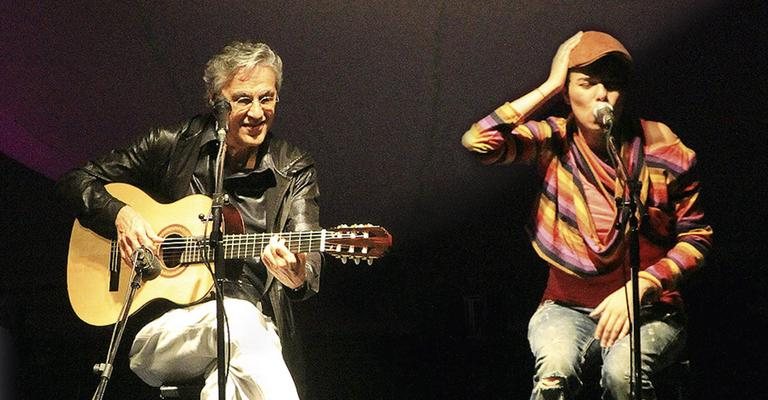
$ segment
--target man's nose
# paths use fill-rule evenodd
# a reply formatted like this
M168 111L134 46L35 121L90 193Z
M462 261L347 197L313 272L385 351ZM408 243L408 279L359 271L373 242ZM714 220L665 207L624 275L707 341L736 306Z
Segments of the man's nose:
M260 103L256 101L252 102L247 112L247 116L250 118L257 120L261 120L264 116L264 112L262 108Z

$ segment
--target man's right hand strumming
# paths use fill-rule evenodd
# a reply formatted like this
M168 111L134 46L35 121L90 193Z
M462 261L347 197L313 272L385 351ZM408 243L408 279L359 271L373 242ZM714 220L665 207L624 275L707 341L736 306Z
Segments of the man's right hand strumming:
M122 260L130 265L133 252L143 246L149 249L155 254L157 251L157 246L164 240L157 235L147 221L137 212L132 207L125 205L118 213L115 220L115 224L117 231L117 240Z

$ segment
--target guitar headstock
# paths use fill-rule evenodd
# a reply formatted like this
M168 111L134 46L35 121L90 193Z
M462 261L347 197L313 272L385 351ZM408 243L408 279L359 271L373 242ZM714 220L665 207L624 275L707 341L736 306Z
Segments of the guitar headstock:
M326 230L325 245L324 252L341 259L344 264L350 259L354 260L355 264L359 264L361 260L366 260L370 266L374 259L382 257L392 244L392 238L388 231L381 227L368 224L356 224L351 226L345 225L340 225L332 229Z

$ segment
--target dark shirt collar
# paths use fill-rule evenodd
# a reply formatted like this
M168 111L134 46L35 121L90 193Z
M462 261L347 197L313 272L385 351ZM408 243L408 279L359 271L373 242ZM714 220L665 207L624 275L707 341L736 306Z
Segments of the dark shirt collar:
M261 173L269 169L273 173L277 172L274 160L269 150L270 140L270 135L268 134L263 143L259 146L257 154L257 164L253 170L243 170L232 172L225 171L227 178L234 177L245 176L254 173Z
M202 137L200 142L200 146L201 148L207 145L212 142L217 142L218 140L214 127L214 125L210 125L209 129L204 129L202 133Z
M263 172L268 169L272 171L273 173L276 172L276 167L273 159L269 151L269 146L271 135L269 131L264 141L259 147L259 152L257 160L258 164L254 170L246 171L240 171L233 173L227 174L226 178L237 176L244 176L254 172L258 173ZM218 138L216 133L212 127L208 129L203 130L200 142L200 149L209 146L212 152L210 154L214 157L213 161L215 161L215 155L218 148Z
M268 188L276 186L276 166L269 150L269 134L258 150L257 157L257 163L254 169L250 170L242 170L232 172L225 170L224 187L231 195L260 198Z

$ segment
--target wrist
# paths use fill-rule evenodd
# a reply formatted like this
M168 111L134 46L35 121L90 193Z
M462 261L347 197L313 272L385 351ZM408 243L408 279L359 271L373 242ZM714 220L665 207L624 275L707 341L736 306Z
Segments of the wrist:
M643 280L646 282L650 283L652 287L659 290L662 289L662 285L660 281L654 276L648 272L646 271L640 271L638 274L638 278Z
M551 81L546 81L538 87L536 88L537 92L541 94L546 100L550 98L559 91L560 85L549 82Z
M642 303L646 304L651 303L657 300L661 292L661 286L657 284L657 280L653 277L646 273L644 276L641 271L638 276L639 295Z
M301 268L301 272L290 281L291 285L287 287L294 291L301 291L306 287L307 283L307 276L306 269L303 265Z

